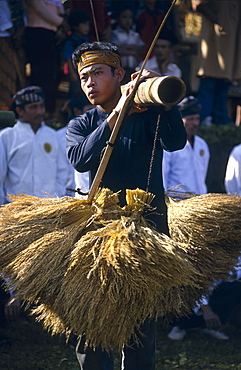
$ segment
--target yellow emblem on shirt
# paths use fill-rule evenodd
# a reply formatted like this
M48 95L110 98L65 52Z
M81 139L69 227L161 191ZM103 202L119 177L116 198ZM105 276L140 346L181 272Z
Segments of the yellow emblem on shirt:
M52 147L51 144L47 143L45 143L44 146L44 150L48 153L50 153L52 151Z
M200 156L203 156L204 154L204 150L202 150L204 149L200 150Z

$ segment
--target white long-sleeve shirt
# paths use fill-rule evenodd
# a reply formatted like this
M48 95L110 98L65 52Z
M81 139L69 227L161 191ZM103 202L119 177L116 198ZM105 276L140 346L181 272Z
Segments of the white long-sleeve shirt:
M22 193L39 197L52 196L65 196L66 182L68 178L68 171L64 154L60 148L60 145L56 131L42 123L35 134L30 125L30 124L19 121L13 126L3 129L0 133L0 204L7 203L6 194L17 194Z
M181 78L182 74L182 72L180 68L174 63L170 62L167 66L165 74L167 76L174 76L180 78ZM160 71L156 56L151 57L146 63L145 68L149 70L156 71L154 72L160 73ZM139 64L140 69L143 63L143 62Z
M140 36L139 33L136 32L130 29L128 33L119 27L117 29L112 31L111 38L111 42L117 45L117 46L124 45L128 45L143 46L145 45ZM135 57L131 55L127 56L121 56L122 63L123 67L127 67L134 68L138 66L138 59Z
M198 194L203 194L207 193L207 188L205 183L208 167L210 155L209 149L207 143L200 137L195 135L194 140L194 146L192 147L188 140L184 149L173 152L168 152L164 151L163 156L163 164L162 168L163 174L163 184L165 190L177 185L184 184L185 189L193 193Z
M68 175L66 185L66 189L75 189L76 187L74 175L75 170L74 169L70 163L67 157L66 146L66 131L67 127L63 127L57 131L58 139L59 137L60 146L62 150L65 159L67 170L68 168ZM70 191L71 190L66 190L66 195L74 197L75 195L75 193Z
M225 177L225 184L226 192L229 194L233 194L235 193L241 196L241 144L234 147L230 154L227 165Z

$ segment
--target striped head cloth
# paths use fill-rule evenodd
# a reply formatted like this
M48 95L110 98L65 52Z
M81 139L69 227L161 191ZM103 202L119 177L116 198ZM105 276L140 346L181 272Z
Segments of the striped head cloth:
M90 50L92 51L87 51L81 55L79 60L78 67L78 71L79 73L85 68L90 66L94 64L103 64L107 65L111 67L118 68L122 67L121 62L119 55L111 51L103 50Z
M29 86L25 88L24 88L19 91L13 96L13 100L17 106L28 104L35 102L39 102L44 100L44 93L42 89L38 86Z

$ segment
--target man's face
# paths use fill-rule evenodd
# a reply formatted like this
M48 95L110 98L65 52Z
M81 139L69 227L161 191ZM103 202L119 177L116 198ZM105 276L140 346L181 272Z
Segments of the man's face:
M190 115L183 117L183 121L185 129L186 129L187 135L188 140L192 138L196 133L198 129L200 121L200 115L198 114L192 114L194 115Z
M79 75L80 77L81 87L89 100L93 105L97 105L104 106L116 96L119 91L120 75L117 71L122 69L115 69L113 74L110 66L102 64L95 64L85 68L81 71Z
M154 53L157 59L158 60L162 62L162 61L169 60L171 55L172 49L171 43L167 40L162 39L158 39L155 45L154 49Z
M28 104L26 104L23 108L17 107L16 109L19 115L20 119L24 122L29 123L33 125L38 125L44 120L45 114L45 106L44 101L39 101L41 102L35 102Z

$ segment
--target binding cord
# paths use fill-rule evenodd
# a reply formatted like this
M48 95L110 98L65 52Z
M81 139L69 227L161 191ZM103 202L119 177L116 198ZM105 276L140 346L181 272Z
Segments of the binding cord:
M152 151L151 158L148 175L146 191L147 193L149 190L150 184L153 168L153 166L155 158L155 154L158 138L159 130L160 126L160 122L161 116L159 113L157 120L156 128L155 133L154 141L153 143L153 147Z

